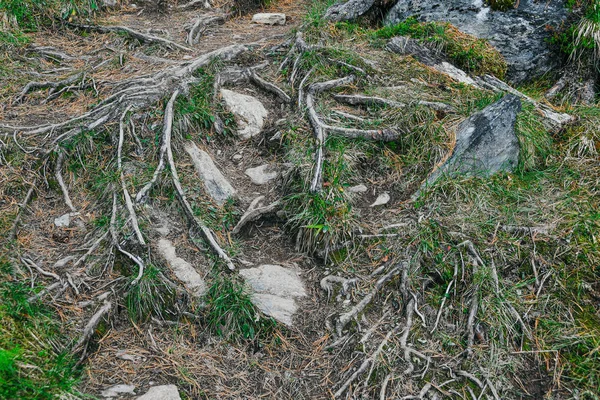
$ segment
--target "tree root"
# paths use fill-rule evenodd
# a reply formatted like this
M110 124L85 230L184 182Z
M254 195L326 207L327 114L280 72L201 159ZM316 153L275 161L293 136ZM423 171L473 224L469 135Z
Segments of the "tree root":
M70 26L80 29L102 33L124 33L133 38L147 44L158 44L173 49L177 49L188 52L192 51L192 49L174 42L170 40L142 33L125 26L102 26L78 24L69 23Z
M403 270L408 268L408 263L401 263L400 265L396 266L389 272L377 281L374 288L355 306L350 310L344 314L340 315L335 326L337 337L341 337L344 329L349 322L365 309L368 304L372 301L375 296L388 281L397 275Z
M18 212L14 220L8 235L9 240L11 241L16 239L18 226L22 217L23 211L27 206L31 200L35 189L36 183L34 182L30 187L22 203L20 204Z
M189 29L186 42L191 46L197 45L202 35L210 25L219 24L223 24L228 17L228 15L209 15L199 17L193 20L191 24L186 27L186 31Z
M97 311L87 323L81 336L77 343L73 347L71 353L74 354L81 353L80 359L78 363L79 364L83 361L87 353L88 344L94 333L96 328L106 314L110 311L112 307L112 303L108 301L105 301L104 305Z
M70 198L68 190L64 182L61 171L62 169L62 165L64 158L64 152L59 150L58 152L58 156L55 168L55 176L63 194L63 197L66 204L71 210L73 212L77 212L77 211L72 202Z
M393 108L405 108L407 105L403 103L377 97L358 95L338 95L340 94L332 96L339 102L352 105L379 106L385 106ZM418 100L416 104L431 108L437 111L450 112L455 112L456 110L451 106L447 104L439 102L433 102Z
M262 216L273 212L280 207L281 204L280 201L276 201L266 206L262 206L262 200L264 200L265 196L259 196L253 200L248 209L242 216L232 231L233 234L238 234L244 226L248 223L256 220L262 217Z
M76 87L81 89L85 87L83 83L84 83L85 74L83 72L71 76L57 82L28 82L18 96L13 100L12 105L21 103L26 95L33 90L50 89L46 101L49 101L64 92L60 89L66 88L68 89ZM74 86L72 85L79 82L79 86Z

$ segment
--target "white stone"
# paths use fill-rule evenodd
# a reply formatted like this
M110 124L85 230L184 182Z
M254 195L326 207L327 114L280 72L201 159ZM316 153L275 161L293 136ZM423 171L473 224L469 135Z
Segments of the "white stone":
M385 193L380 194L373 204L370 205L370 207L374 207L384 205L388 203L391 199L390 195L387 192Z
M367 192L368 188L364 184L360 184L355 186L354 186L347 189L347 192L354 193L363 193Z
M235 196L236 192L233 187L216 166L209 154L204 151L199 149L194 143L190 142L185 147L185 149L192 159L194 165L198 174L204 183L207 192L217 204L222 205L226 202L228 198Z
M259 185L263 185L278 177L279 175L279 171L273 169L273 165L265 164L260 166L252 168L246 169L245 174L251 179L254 184Z
M252 21L255 23L270 25L286 25L286 15L282 13L258 13L253 16Z
M117 0L102 0L102 3L103 7L108 8L113 8L118 6Z
M442 63L434 65L433 69L434 67L438 71L447 75L459 82L462 83L479 88L479 85L462 70L447 62L442 62Z
M111 387L101 392L101 396L108 398L113 398L124 394L128 394L135 395L136 393L134 392L135 386L131 385L122 384L118 384Z
M157 248L160 255L165 259L175 275L184 285L192 295L199 297L203 296L207 290L205 282L195 269L190 263L176 255L176 249L172 242L166 239L160 239L158 242Z
M181 400L178 389L175 385L164 385L152 387L143 395L137 398L137 400Z
M277 265L262 265L256 268L246 269L240 270L240 274L246 281L253 291L252 298L255 305L264 313L289 326L292 326L292 316L297 311L297 307L295 299L307 295L302 281L297 271L291 268L287 268Z
M253 97L225 89L221 89L221 95L227 107L236 117L239 129L237 134L244 139L248 139L262 132L268 112L260 101Z
M69 227L70 225L71 220L71 216L70 214L67 214L63 215L54 219L54 223L56 227Z

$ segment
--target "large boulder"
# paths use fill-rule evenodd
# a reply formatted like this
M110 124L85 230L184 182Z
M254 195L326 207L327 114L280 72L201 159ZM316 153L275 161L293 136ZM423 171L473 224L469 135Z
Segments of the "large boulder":
M520 0L517 8L506 11L493 11L481 0L399 0L388 13L385 20L386 24L396 24L412 16L421 21L438 21L449 22L465 33L489 40L505 58L508 64L508 79L513 83L519 83L542 75L557 67L558 58L553 55L547 41L550 35L547 26L558 26L567 19L567 12L564 0Z
M453 176L459 174L482 176L486 177L501 171L511 171L517 166L519 157L519 141L514 130L517 116L521 109L521 101L519 97L510 94L505 96L500 100L468 118L459 125L456 135L456 143L451 155L445 163L432 173L423 185L422 189L432 184L443 175Z

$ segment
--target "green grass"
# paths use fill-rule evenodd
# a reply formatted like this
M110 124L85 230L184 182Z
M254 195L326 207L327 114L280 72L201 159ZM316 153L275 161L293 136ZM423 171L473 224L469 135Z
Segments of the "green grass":
M162 278L159 269L152 265L147 265L141 278L137 283L129 288L125 300L126 306L130 319L136 323L142 323L147 322L153 317L164 319L168 317L168 312L173 309L176 299L176 295L175 290L168 285Z
M420 22L413 18L408 19L393 26L386 26L368 33L373 39L388 39L399 35L408 36L426 43L439 46L452 62L458 67L477 75L486 74L491 74L501 78L505 76L507 69L507 65L501 54L486 41L463 33L453 26L447 23L431 22Z
M32 289L27 285L16 280L9 264L2 260L0 270L0 400L25 399L53 399L61 393L74 392L80 373L75 367L76 360L69 355L66 340L67 335L54 312L40 302L29 302L28 298L41 288Z
M229 277L217 277L209 289L206 298L207 307L206 314L206 321L209 329L218 335L234 342L261 340L272 334L276 326L275 319L263 316L253 304L243 284Z

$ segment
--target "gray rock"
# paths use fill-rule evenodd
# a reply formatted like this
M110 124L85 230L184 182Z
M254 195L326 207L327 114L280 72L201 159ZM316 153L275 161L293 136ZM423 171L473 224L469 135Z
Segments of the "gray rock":
M263 185L275 179L279 176L279 171L275 169L274 165L265 164L260 166L252 168L246 169L245 174L251 179L254 184L259 185Z
M368 188L363 184L358 184L360 185L353 186L347 189L347 192L352 193L363 193L367 192Z
M346 21L352 20L366 13L374 4L376 0L348 0L350 1L335 4L327 9L324 18L333 22Z
M117 0L101 0L101 3L102 7L107 8L114 8L118 6L118 4Z
M255 23L270 25L285 25L286 21L286 15L281 13L259 13L254 15L253 16L252 21Z
M190 263L176 255L176 249L172 242L166 239L160 239L157 245L157 249L160 255L166 260L168 265L172 270L175 275L184 285L191 294L197 297L203 296L206 292L206 286L205 282L195 269Z
M135 395L135 386L131 385L122 384L118 384L106 389L101 392L101 396L105 398L112 398L120 396L127 394Z
M373 204L370 205L370 207L374 207L384 205L388 203L391 199L390 195L387 192L385 193L380 194Z
M223 175L214 163L210 155L204 151L200 150L194 143L190 142L185 147L186 152L190 155L197 172L203 182L207 192L217 204L222 205L226 202L228 198L235 196L236 192L232 185L229 182Z
M500 100L468 118L459 125L456 136L456 144L450 158L440 167L432 173L421 189L432 184L442 175L454 175L458 174L475 175L487 177L501 171L511 171L518 165L519 151L519 142L514 130L516 118L521 109L521 101L519 97L510 94L505 96Z
M262 265L256 268L240 270L240 275L244 277L247 283L253 291L252 300L257 307L264 313L289 326L292 326L292 316L297 311L296 298L303 297L307 295L302 281L297 271L291 268L287 268L277 265Z
M143 395L137 398L137 400L181 400L178 389L175 385L164 385L152 387Z
M265 120L268 116L268 112L261 102L256 98L229 90L225 89L221 89L221 95L227 107L236 117L239 129L237 134L244 139L248 139L261 133L264 126Z
M61 228L65 227L69 227L71 222L71 215L68 213L54 219L54 223L56 227L60 227Z
M547 41L550 35L547 26L558 26L565 21L568 13L563 0L538 1L534 0L520 0L518 8L505 11L493 11L481 0L400 0L391 8L385 19L387 24L395 24L413 16L422 21L443 21L451 23L464 32L480 38L488 39L504 56L509 66L508 77L514 84L543 75L556 67L559 59L553 55Z

